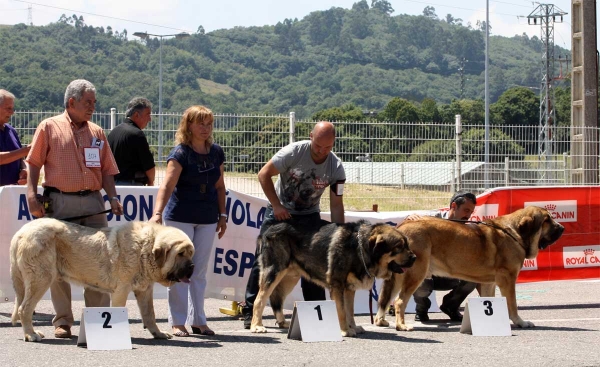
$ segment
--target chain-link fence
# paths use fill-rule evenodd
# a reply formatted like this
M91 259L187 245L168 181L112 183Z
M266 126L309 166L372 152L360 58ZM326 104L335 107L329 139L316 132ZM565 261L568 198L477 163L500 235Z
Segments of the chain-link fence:
M345 205L348 210L370 210L376 204L380 210L406 210L445 207L451 194L459 188L479 193L489 188L505 186L548 186L598 183L598 156L582 157L596 164L583 169L593 170L591 183L573 180L573 172L582 170L573 166L574 157L570 151L597 152L599 128L589 128L582 134L587 140L581 143L597 147L593 149L571 149L571 127L552 127L552 140L540 140L538 126L490 126L486 149L484 125L465 125L458 128L456 123L407 123L363 121L359 122L335 122L337 137L333 151L343 160L347 178ZM247 194L265 197L257 180L257 172L279 149L293 141L307 139L315 121L296 121L293 112L289 115L215 115L215 141L223 147L226 155L225 169L227 187ZM167 154L174 145L174 137L182 114L162 114L163 130L159 130L159 116L155 115L145 131L157 164L157 186L163 180ZM24 144L29 143L39 122L61 112L36 112L15 112L11 124L17 129ZM114 111L110 113L96 112L92 119L109 133L111 128L123 120L125 114ZM328 209L328 198L325 194L322 204L323 211ZM164 141L163 149L159 149L158 141ZM550 146L551 156L543 153Z

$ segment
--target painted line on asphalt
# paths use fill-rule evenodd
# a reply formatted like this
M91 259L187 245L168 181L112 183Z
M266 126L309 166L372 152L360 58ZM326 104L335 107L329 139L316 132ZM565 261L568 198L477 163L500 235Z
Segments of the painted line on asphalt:
M600 321L600 318L573 318L569 319L549 319L531 320L529 319L527 320L535 323L538 322L561 322L580 321Z

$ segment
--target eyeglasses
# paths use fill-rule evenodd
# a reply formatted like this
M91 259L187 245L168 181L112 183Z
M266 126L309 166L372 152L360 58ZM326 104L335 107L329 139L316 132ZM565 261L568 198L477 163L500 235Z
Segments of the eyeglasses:
M208 162L204 161L205 162L199 163L197 164L197 168L199 173L202 173L207 172L215 168L214 164L212 162Z

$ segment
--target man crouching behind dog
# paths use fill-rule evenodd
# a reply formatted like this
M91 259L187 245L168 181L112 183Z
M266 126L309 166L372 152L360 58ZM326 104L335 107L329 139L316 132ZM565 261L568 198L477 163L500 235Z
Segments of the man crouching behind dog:
M291 224L312 227L317 227L321 221L319 204L321 196L326 188L330 187L330 200L331 220L335 223L344 223L343 189L346 176L341 160L331 151L334 145L335 137L335 129L333 124L329 122L318 122L310 133L310 140L292 143L282 149L260 170L258 177L262 188L269 202L260 231L260 236L272 225L278 222L287 221ZM244 327L248 330L251 326L254 303L259 290L259 279L260 271L258 261L259 250L257 247L256 255L247 284L245 299L245 306L241 309L244 317ZM302 293L306 301L326 300L324 289L313 283L302 278ZM272 177L279 175L277 182L273 184Z

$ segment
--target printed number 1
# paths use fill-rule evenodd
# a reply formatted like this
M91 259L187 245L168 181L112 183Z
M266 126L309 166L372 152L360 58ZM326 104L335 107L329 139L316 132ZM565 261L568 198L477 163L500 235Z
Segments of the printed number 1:
M322 321L323 320L322 315L321 309L320 305L319 305L314 308L317 312L319 321Z
M487 307L486 308L484 311L485 315L489 316L493 315L492 302L488 300L487 300L483 302L483 305Z
M103 312L102 314L102 318L106 318L106 319L103 325L103 328L112 328L112 325L109 325L109 323L111 319L111 314L108 312Z

